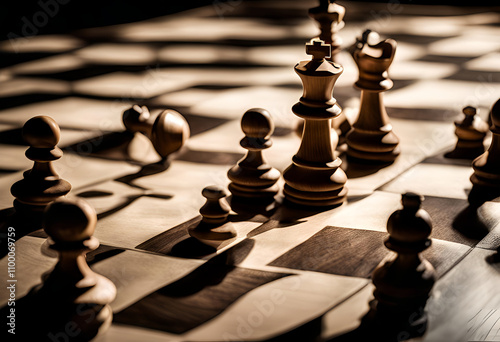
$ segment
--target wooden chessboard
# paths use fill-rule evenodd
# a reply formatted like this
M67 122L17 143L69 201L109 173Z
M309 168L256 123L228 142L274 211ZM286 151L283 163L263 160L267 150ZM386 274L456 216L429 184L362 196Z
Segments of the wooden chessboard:
M393 165L378 169L362 169L344 162L349 191L347 204L331 210L292 209L284 205L267 214L230 214L239 236L215 251L192 250L187 230L201 219L198 211L204 201L200 190L211 184L227 186L227 170L242 157L240 119L247 108L266 107L277 124L272 147L264 152L270 164L283 172L301 142L295 131L298 119L290 112L303 90L292 66L307 58L303 44L319 33L306 11L316 2L228 2L226 7L209 6L177 14L124 25L82 30L71 34L33 37L0 42L3 67L0 72L0 205L3 218L12 211L11 185L31 166L21 134L21 127L32 115L51 115L61 127L64 156L54 164L58 173L73 185L69 197L84 198L98 211L96 235L102 245L87 257L92 269L113 281L117 288L112 327L96 341L225 341L290 340L291 336L303 336L302 340L330 340L358 327L360 318L368 311L373 289L370 279L373 268L393 255L382 243L387 238L386 223L390 214L401 207L401 194L411 190L426 196L423 206L433 218L432 246L423 253L436 269L439 277L427 305L429 324L426 334L414 341L500 341L500 265L493 256L500 241L500 202L491 200L473 212L467 206L471 162L445 159L443 155L455 146L454 125L465 105L477 106L484 120L500 93L500 8L450 7L346 3L345 27L340 31L346 49L367 27L399 42L390 75L396 85L384 95L395 133L400 137L402 153ZM191 127L191 138L165 169L150 166L159 159L147 139L141 142L144 153L136 158L127 155L121 113L133 104L146 105L154 111L172 107L184 115ZM56 257L48 248L43 230L37 230L16 240L16 299L24 296L56 262ZM354 122L359 104L359 91L353 88L358 69L345 49L338 57L345 70L333 93L350 121ZM9 295L6 286L7 258L3 252L0 267L2 275L0 306L6 305Z

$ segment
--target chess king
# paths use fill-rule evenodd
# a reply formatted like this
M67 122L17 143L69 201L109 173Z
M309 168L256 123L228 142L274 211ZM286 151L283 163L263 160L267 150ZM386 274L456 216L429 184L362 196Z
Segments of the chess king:
M306 53L312 56L312 60L299 62L294 69L301 79L304 88L303 95L298 102L292 107L292 111L298 116L304 119L304 126L301 144L297 153L293 156L291 165L284 171L283 176L286 183L284 187L284 193L286 200L296 204L317 207L331 207L341 205L345 199L348 191L345 185L347 178L346 174L340 167L342 161L335 155L335 150L338 140L338 135L331 127L331 120L341 114L342 110L332 95L335 82L343 71L343 66L324 59L331 54L331 46L318 39L314 39L306 45Z

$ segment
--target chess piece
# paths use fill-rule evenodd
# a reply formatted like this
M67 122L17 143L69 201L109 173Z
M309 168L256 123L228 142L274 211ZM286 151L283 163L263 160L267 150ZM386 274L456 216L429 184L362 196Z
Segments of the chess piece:
M332 96L335 82L343 71L342 66L324 59L330 54L330 46L319 40L312 40L306 46L306 52L314 57L309 61L302 61L295 66L295 70L301 79L304 87L303 95L298 103L293 106L292 111L298 116L305 120L301 144L297 153L293 156L292 163L284 172L283 176L286 183L284 187L285 198L290 202L303 205L320 207L341 205L346 198L347 190L344 186L348 178L340 167L341 161L335 153L335 148L338 138L335 131L331 129L331 119L339 115L343 111Z
M170 109L165 110L155 117L151 115L147 107L135 105L124 111L122 119L125 126L128 131L134 133L141 133L149 138L155 149L162 159L166 160L169 155L179 150L190 136L190 131L189 126L184 117L179 113Z
M341 50L342 38L336 33L343 28L345 24L343 20L345 13L345 8L331 0L320 0L319 6L309 9L309 16L316 21L320 30L319 39L324 41L327 44L331 45L331 56L324 58L333 62L337 62L336 57ZM343 112L332 120L332 126L336 131L339 138L338 144L340 145L344 143L346 134L350 131L351 125ZM298 129L301 135L303 128L303 122L300 122Z
M500 98L494 105L491 110L491 114L490 119L492 123L490 129L492 136L492 140L488 150L474 160L472 164L474 171L470 179L473 185L473 187L469 195L469 202L472 204L480 204L485 201L494 199L500 196Z
M361 90L361 101L359 115L351 131L345 136L348 147L347 154L353 160L377 163L392 163L400 153L399 140L392 130L391 124L383 103L383 92L393 87L393 81L389 79L387 71L393 60L396 48L396 40L388 39L376 43L379 39L377 33L368 30L363 33L362 38L357 40L351 49L351 53L359 69L359 77L354 86Z
M202 219L200 223L194 227L188 229L188 234L205 244L215 248L219 247L222 243L234 238L237 234L231 222L226 222L231 209L231 208L226 199L227 193L221 186L211 186L205 187L202 192L202 196L206 198L206 202L199 211L202 216Z
M245 137L240 141L240 145L248 151L245 157L228 171L228 178L232 181L229 185L229 189L235 198L264 200L273 198L277 193L279 189L276 183L280 176L280 172L268 164L262 153L263 150L271 147L272 143L270 137L274 130L274 124L268 111L261 108L254 108L245 112L241 120L241 127Z
M424 308L436 278L435 270L429 262L421 257L420 253L431 245L430 235L432 228L430 216L426 211L420 208L423 197L414 193L407 193L402 196L403 208L394 212L388 220L387 227L389 237L385 243L387 248L397 253L395 259L387 262L375 269L372 276L373 283L375 287L374 296L376 301L375 314L376 325L382 330L403 331L416 335L421 334L425 331L427 320Z
M444 156L448 158L465 159L474 159L483 153L484 153L484 146L483 142L488 130L488 124L476 115L477 111L476 107L467 106L462 109L465 117L462 121L456 121L455 124L456 128L455 133L458 139L454 150L446 154Z
M112 319L112 311L109 305L114 299L116 294L116 288L110 280L92 271L86 261L86 254L99 246L99 241L93 235L97 219L94 209L86 202L80 199L73 200L59 199L50 204L44 213L43 226L51 244L50 248L58 252L59 259L53 270L45 278L43 283L33 288L26 297L25 305L29 305L24 313L33 316L28 330L21 333L32 334L32 340L42 341L59 339L62 333L66 341L88 341L104 331L110 326Z
M345 24L343 20L345 13L345 8L331 0L320 0L319 6L309 9L309 16L317 22L320 30L320 34L318 38L331 46L331 55L325 58L330 61L335 62L335 57L341 50L342 39L336 33L343 28Z
M57 199L66 195L71 190L71 184L65 180L60 178L53 167L52 162L62 157L63 153L61 149L57 147L60 137L60 129L56 122L51 117L45 116L37 116L28 120L23 127L22 132L23 139L30 145L25 154L27 158L35 162L31 169L24 172L23 179L18 181L11 186L11 193L15 198L14 203L14 207L21 218L31 219L37 222L41 222L42 213L48 204Z

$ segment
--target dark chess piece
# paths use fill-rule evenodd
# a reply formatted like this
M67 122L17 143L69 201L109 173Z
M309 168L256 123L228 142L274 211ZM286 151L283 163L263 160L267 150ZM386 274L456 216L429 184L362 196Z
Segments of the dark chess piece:
M228 171L228 177L231 181L228 187L234 198L261 201L272 201L279 190L276 183L281 175L279 171L268 164L262 153L263 150L271 147L272 143L270 137L274 130L274 124L268 111L261 108L254 108L245 112L241 120L241 127L245 137L240 141L240 145L248 151L245 157Z
M361 90L361 101L359 115L351 131L345 136L348 147L347 154L349 158L359 161L375 163L392 163L400 153L399 140L393 130L383 102L383 92L392 88L393 83L388 74L388 69L392 62L396 51L396 41L392 39L387 39L376 43L372 42L379 40L377 33L367 30L363 34L351 48L351 53L359 69L359 77L354 86Z
M341 50L342 39L336 33L343 28L345 24L343 20L345 13L345 8L331 0L320 0L319 6L312 8L310 8L308 13L310 17L316 21L320 30L320 34L318 38L331 46L331 55L325 58L330 61L335 62L335 57Z
M334 62L338 62L336 58L337 55L341 50L342 39L337 33L343 28L345 24L343 20L345 13L345 8L331 0L320 0L319 6L309 9L308 15L316 21L320 30L319 39L323 41L327 44L331 45L331 56L324 59ZM350 131L351 126L343 111L340 115L332 120L332 126L336 131L339 138L338 144L340 145L344 143L346 134ZM301 136L303 129L303 122L299 122L298 130Z
M455 133L458 139L454 150L446 154L445 157L459 159L475 159L484 152L484 146L483 141L489 129L488 124L476 115L477 111L476 107L467 106L462 109L465 117L462 121L456 121L455 124L456 128Z
M226 199L227 193L222 187L213 185L203 188L202 195L206 198L206 202L199 211L202 216L202 219L200 223L194 227L188 229L188 234L203 243L212 247L217 248L223 243L236 237L237 234L231 222L226 222L231 209L231 208Z
M124 111L122 119L127 131L136 134L140 133L149 138L155 150L163 160L167 159L169 155L179 150L190 136L190 129L188 124L184 117L179 113L170 109L165 110L155 117L151 115L147 107L135 105ZM130 151L129 153L132 155L144 153L144 151Z
M11 188L11 193L15 197L14 204L16 212L21 219L26 219L34 222L41 223L42 214L47 205L57 199L66 195L71 190L71 184L65 180L60 178L53 167L52 162L61 158L63 154L62 150L56 146L60 138L60 129L55 120L47 116L36 116L27 121L23 127L22 132L23 139L30 145L26 152L26 157L34 162L32 169L25 171L23 179L13 184Z
M426 211L420 208L423 198L415 193L407 193L402 196L403 209L395 211L390 217L387 224L389 236L385 243L386 247L397 253L396 258L376 268L372 274L372 278L375 288L374 295L375 299L373 309L364 320L370 319L377 329L377 333L389 336L405 331L412 336L420 336L425 332L427 324L427 316L424 310L425 305L436 278L435 270L429 262L421 257L420 253L431 245L430 235L432 228L430 216Z
M24 318L21 324L27 324L24 328L18 330L22 336L30 337L30 341L44 341L63 340L73 342L88 341L102 333L110 326L112 319L112 311L109 304L114 300L116 293L116 288L110 280L92 271L85 260L87 252L94 250L99 246L99 241L93 235L97 219L94 209L86 202L80 199L74 200L59 199L50 204L44 214L43 225L45 231L49 237L50 248L58 252L59 259L53 270L45 277L43 283L33 288L23 300L18 310Z
M470 179L473 185L473 187L469 195L469 202L473 205L479 205L486 201L495 199L500 196L500 99L492 106L490 118L492 124L491 125L490 130L492 134L492 139L488 150L474 160L472 164L474 171Z
M295 70L302 80L304 92L298 103L293 106L292 111L298 116L305 120L301 144L297 153L293 156L291 165L284 171L283 176L286 183L283 190L286 200L296 204L314 207L331 207L341 205L345 200L348 191L345 185L347 178L346 174L340 167L342 162L335 152L335 146L338 140L335 130L331 130L331 119L340 115L342 110L332 95L335 82L343 71L342 66L326 60L325 57L330 55L330 46L319 40L312 40L306 46L306 52L313 56L312 60L300 62L295 66Z

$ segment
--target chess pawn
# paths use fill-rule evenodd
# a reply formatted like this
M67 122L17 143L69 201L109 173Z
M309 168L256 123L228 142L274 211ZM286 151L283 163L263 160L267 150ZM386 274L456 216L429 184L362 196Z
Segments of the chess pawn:
M188 229L188 234L205 244L217 248L223 243L231 239L235 238L237 234L231 222L226 221L231 210L230 206L226 199L227 193L222 187L213 185L204 188L201 195L206 198L206 203L201 207L200 212L202 219L200 223L194 227Z
M62 150L56 146L60 138L60 129L56 122L51 118L47 116L37 116L28 120L23 127L22 132L23 139L28 143L29 147L25 153L27 158L35 162L31 169L24 172L24 178L13 184L11 188L11 193L15 197L14 204L17 213L22 217L26 217L37 221L41 221L41 217L44 210L48 204L57 199L64 196L70 191L71 187L70 183L65 180L60 178L53 167L52 162L61 158L63 154Z
M463 112L466 117L461 121L455 121L455 127L456 125L455 133L458 139L455 149L444 156L449 158L468 159L474 159L484 152L484 146L483 141L488 131L488 124L476 115L477 111L474 107L468 106L463 108Z
M99 246L99 241L93 235L97 219L94 209L86 202L80 199L73 200L59 199L50 204L45 211L43 219L43 227L49 238L51 244L50 248L58 252L59 259L53 270L46 277L42 284L32 289L27 296L31 303L30 308L37 319L32 322L37 328L32 331L40 336L36 340L41 341L51 336L58 336L63 333L67 341L88 341L104 331L110 326L112 319L112 311L109 304L113 301L116 295L116 288L110 280L92 271L85 260L87 252L94 250ZM71 334L67 333L70 328Z
M150 112L146 106L141 106L136 105L123 112L122 120L128 132L137 133L141 133L149 138L154 148L162 160L166 160L169 155L179 150L190 136L190 131L188 123L180 113L170 109L165 110L155 117L151 116ZM137 152L144 154L144 150ZM130 154L137 154L131 151Z
M331 207L341 205L345 200L347 193L346 182L348 177L340 167L341 161L336 154L334 142L339 140L331 135L336 135L336 131L331 129L331 119L340 115L342 110L332 95L335 82L343 71L342 66L326 60L325 57L330 55L330 46L319 40L312 40L306 46L306 52L313 56L312 60L299 62L294 69L301 79L304 87L303 95L298 103L292 107L292 111L298 116L304 119L304 128L300 147L298 151L292 158L292 163L283 173L285 184L283 192L288 201L296 204L314 207Z
M387 248L397 253L396 258L383 264L375 269L372 276L373 283L375 287L374 296L377 302L376 307L376 317L382 328L392 327L396 329L405 329L409 332L424 333L427 319L424 308L430 292L435 282L436 276L433 266L426 260L421 257L420 253L431 245L430 235L432 228L430 216L426 211L420 208L423 198L415 193L407 193L402 196L403 208L394 212L388 220L387 227L389 237L385 243Z
M383 92L393 87L393 81L389 79L387 71L393 60L396 49L396 40L388 39L375 43L378 39L378 34L368 30L363 33L362 38L357 40L351 49L351 53L359 69L359 77L354 86L361 90L361 101L359 115L351 131L345 136L348 147L347 156L355 160L376 163L392 163L400 153L399 140L392 130L392 126L383 103Z
M486 151L472 162L472 166L474 171L470 179L473 185L473 187L469 195L469 202L472 204L479 204L484 201L493 199L500 196L500 99L492 106L490 118L492 124L490 128L492 135L491 143L487 151Z
M268 164L262 153L263 150L271 147L272 143L270 137L274 130L274 125L271 116L267 110L260 108L254 108L245 112L241 120L241 127L245 137L240 141L240 145L247 150L247 155L228 171L228 177L231 181L228 188L235 198L264 200L273 198L277 193L279 189L276 183L280 176L280 172Z

